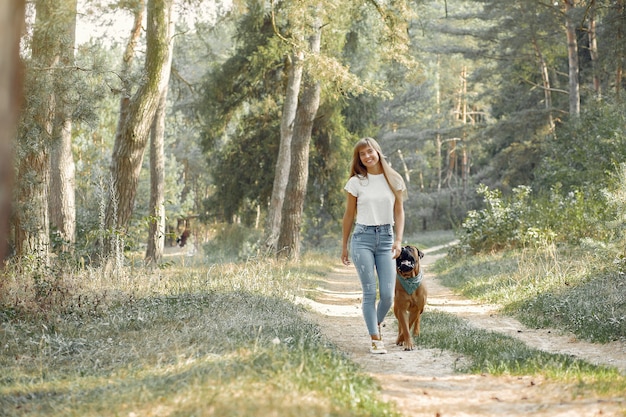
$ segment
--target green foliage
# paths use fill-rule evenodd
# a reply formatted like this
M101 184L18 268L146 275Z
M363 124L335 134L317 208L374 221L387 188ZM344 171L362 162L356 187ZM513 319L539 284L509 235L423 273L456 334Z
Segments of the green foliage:
M275 102L268 100L258 105L263 105L263 109L256 109L241 119L242 123L248 129L239 129L233 134L233 138L212 154L211 171L214 183L213 192L204 202L203 219L230 222L237 218L247 227L255 226L258 206L265 207L271 196L280 136L279 134L280 112Z
M586 188L574 189L566 193L558 183L551 189L550 193L541 193L532 198L532 209L530 213L530 222L545 230L550 230L554 232L555 240L573 245L577 245L587 240L607 242L612 239L614 233L609 222L616 213L610 208L605 198Z
M240 224L218 224L212 228L212 237L207 243L203 245L203 251L206 257L213 262L223 262L244 260L256 257L261 254L263 249L262 234L262 230L246 227Z
M469 211L460 231L461 248L474 253L495 251L525 246L540 247L556 242L563 242L576 245L586 240L599 241L606 241L614 236L614 231L610 221L615 214L604 198L595 198L583 191L577 190L565 193L558 184L548 193L532 195L530 187L522 186L514 188L511 195L504 197L500 190L491 190L482 184L478 189L478 194L483 195L484 208Z
M621 163L614 174L611 176L608 187L603 191L603 195L607 202L607 205L610 210L608 216L609 220L606 223L606 227L614 233L614 241L618 249L615 252L619 253L620 259L620 264L623 269L626 265L624 261L626 254L626 163Z
M626 108L624 104L614 104L598 101L584 108L579 119L573 119L562 125L558 130L555 138L544 143L541 162L536 172L536 179L534 183L534 189L548 189L559 183L566 192L576 189L584 189L591 198L599 198L599 194L607 180L607 174L615 171L615 167L622 163L626 162Z
M342 113L343 103L339 101L333 101L327 100L321 105L313 127L311 151L309 157L309 174L306 198L304 209L304 223L303 227L304 237L302 244L307 249L325 247L328 241L335 239L340 228L338 220L342 218L345 207L345 193L343 185L347 179L355 136L344 126L344 117Z
M248 12L235 21L236 33L234 39L234 49L228 58L216 68L208 71L202 84L202 93L195 106L203 122L203 145L206 151L221 146L219 140L226 131L231 121L241 115L247 113L246 107L266 100L270 98L276 101L282 91L282 61L285 57L286 53L274 33L270 17L266 14L260 2L250 1ZM241 124L244 120L239 120L234 124ZM257 111L262 109L258 106Z
M482 184L476 192L483 197L485 207L480 210L470 210L462 226L460 237L461 247L474 253L495 251L518 246L523 242L524 236L529 229L528 218L528 202L531 191L529 187L519 187L514 189L511 197L504 199L500 190L491 190Z

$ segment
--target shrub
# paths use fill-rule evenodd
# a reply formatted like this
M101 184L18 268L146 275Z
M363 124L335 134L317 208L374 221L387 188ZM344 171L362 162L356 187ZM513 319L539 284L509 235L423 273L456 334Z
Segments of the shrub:
M470 211L462 225L460 237L460 249L474 253L495 251L527 246L542 247L554 243L565 243L577 245L582 241L596 241L607 242L614 234L615 225L610 221L615 218L619 203L613 208L607 198L595 197L583 190L575 189L565 193L558 183L547 193L539 195L531 194L531 188L527 186L520 186L513 189L511 195L504 197L499 190L492 190L481 184L476 192L483 196L484 209Z
M262 248L262 230L256 229L248 228L239 224L219 224L214 229L214 234L212 239L202 246L206 257L212 260L224 260L229 261L243 259L258 256Z
M516 187L508 198L503 198L501 191L497 190L490 190L487 186L480 184L476 192L483 196L484 208L480 210L473 210L469 211L465 220L462 225L462 233L460 237L460 247L473 253L495 251L515 247L524 242L526 233L530 228L527 223L529 218L529 199L531 188L524 186ZM535 227L530 235L538 237L545 235L540 229Z

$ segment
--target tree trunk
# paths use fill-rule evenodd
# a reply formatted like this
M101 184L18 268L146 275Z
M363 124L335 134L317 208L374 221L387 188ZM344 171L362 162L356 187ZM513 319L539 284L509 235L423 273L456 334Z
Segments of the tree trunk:
M554 119L552 115L552 104L551 85L549 75L548 66L535 38L533 36L532 42L535 53L536 58L538 63L541 75L544 93L544 105L548 113L548 121L550 132L550 134L555 135L555 126Z
M164 204L165 200L164 186L165 180L165 165L164 146L165 124L167 97L168 90L166 87L162 92L151 130L150 155L150 178L151 182L150 209L150 217L148 241L145 259L146 264L159 263L163 256L165 240L165 225L166 221ZM168 61L166 65L168 72L165 78L169 80L173 51L173 37L174 30L173 19L171 19L169 33L168 32L169 44Z
M145 74L144 81L128 103L125 114L120 114L120 122L116 134L111 166L112 180L112 195L108 203L106 214L106 226L109 231L125 232L132 214L142 162L151 126L163 91L167 88L169 69L167 64L169 57L169 33L171 9L173 0L149 0L147 10L147 31L146 54L144 69ZM110 246L105 244L104 256L110 255Z
M403 170L406 183L409 184L410 182L410 171L403 156L401 149L397 149L398 156L402 165L402 170Z
M462 69L461 80L462 84L461 91L461 122L464 127L461 138L462 149L461 156L461 174L464 201L467 196L469 176L469 158L468 154L467 131L466 127L467 123L467 69L464 65Z
M447 169L446 176L444 181L449 187L453 187L452 181L454 178L456 169L457 151L456 146L458 138L447 139L448 144L447 159Z
M576 32L576 23L573 15L574 7L574 0L563 0L565 5L566 32L569 70L569 111L570 117L579 117L580 112L579 70L578 51Z
M39 268L43 268L49 264L49 225L48 200L50 165L50 149L56 104L53 92L53 78L52 69L57 63L59 58L55 47L57 38L54 25L50 25L52 13L61 6L59 1L37 0L35 4L36 17L32 43L32 63L27 84L31 89L29 98L33 102L25 106L30 112L25 118L19 137L18 191L15 224L15 237L16 255L21 258L29 257L35 260L35 265Z
M615 95L618 100L620 97L623 74L624 49L622 45L624 36L623 24L618 23L616 38L615 45L616 43L616 57L615 61L617 65L615 75ZM624 22L626 19L626 0L618 0L615 5L615 20L618 22Z
M268 215L266 233L266 244L269 250L273 252L276 251L277 240L280 233L281 223L281 217L288 180L291 162L291 146L299 94L300 90L303 70L302 60L304 55L300 52L297 52L291 55L291 62L288 71L288 80L282 114L280 132L280 142Z
M0 1L0 269L2 268L6 259L10 226L12 193L13 185L13 144L22 96L22 69L19 54L19 47L24 21L25 6L24 0Z
M298 260L300 252L300 229L308 179L308 170L309 148L314 120L320 103L321 85L309 73L304 83L301 98L297 110L294 126L293 139L291 149L291 164L289 174L289 180L285 194L289 196L283 204L281 228L278 243L279 257L289 257ZM320 51L321 37L321 26L318 26L310 39L310 52L317 55Z
M437 54L436 69L436 103L437 125L436 141L437 173L437 191L440 192L442 183L442 169L443 165L442 150L442 142L440 130L441 128L441 104L440 81L440 58Z
M75 165L71 148L72 112L66 94L67 88L62 86L66 81L63 75L68 73L74 65L74 47L75 41L77 0L66 0L59 5L64 9L56 11L62 20L60 27L59 40L59 63L61 68L56 70L55 75L56 84L55 93L57 103L50 154L50 161L51 167L50 178L49 211L51 228L57 233L57 237L61 242L60 251L65 252L72 252L75 239L75 224L76 218L75 195Z
M591 0L589 8L589 26L588 30L589 48L590 55L592 63L593 80L594 90L597 98L601 99L601 86L599 72L599 64L598 62L599 58L597 42L596 19L596 9L597 5L595 0Z
M145 260L145 264L158 264L161 260L163 255L165 236L165 218L164 195L164 170L165 166L164 147L164 138L166 107L166 92L164 92L159 104L157 112L154 118L151 131L150 152L150 210L148 239Z

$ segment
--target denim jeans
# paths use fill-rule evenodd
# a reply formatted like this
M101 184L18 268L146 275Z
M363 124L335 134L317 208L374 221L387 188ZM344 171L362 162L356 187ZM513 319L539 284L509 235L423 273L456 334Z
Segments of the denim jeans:
M385 317L392 306L396 280L395 265L391 250L394 238L392 225L370 226L361 225L357 223L354 228L351 240L351 256L361 282L363 294L362 309L367 328L370 335L378 335L378 324L382 323ZM377 289L377 283L380 294L380 300L376 307Z

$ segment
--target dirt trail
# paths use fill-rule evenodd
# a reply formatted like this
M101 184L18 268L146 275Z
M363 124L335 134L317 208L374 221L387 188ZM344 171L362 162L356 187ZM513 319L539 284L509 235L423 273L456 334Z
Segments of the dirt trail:
M316 301L305 298L300 299L316 313L311 316L320 324L323 334L380 383L384 400L395 403L399 412L406 416L490 416L626 416L626 398L604 399L575 397L571 387L553 384L536 377L497 377L489 375L466 375L455 373L455 365L464 360L462 356L439 350L418 348L407 353L394 344L397 329L395 318L389 315L382 333L389 353L385 355L373 355L369 353L369 339L361 313L361 290L353 266L347 267L339 264L311 294ZM626 345L622 343L600 345L581 342L570 336L560 336L554 331L529 329L513 319L496 314L497 306L481 305L453 294L449 289L441 285L433 274L428 272L428 265L436 261L441 255L429 254L427 250L423 263L428 294L427 310L440 310L456 314L470 321L474 326L504 333L520 339L530 346L546 351L570 354L593 363L611 365L626 373Z

